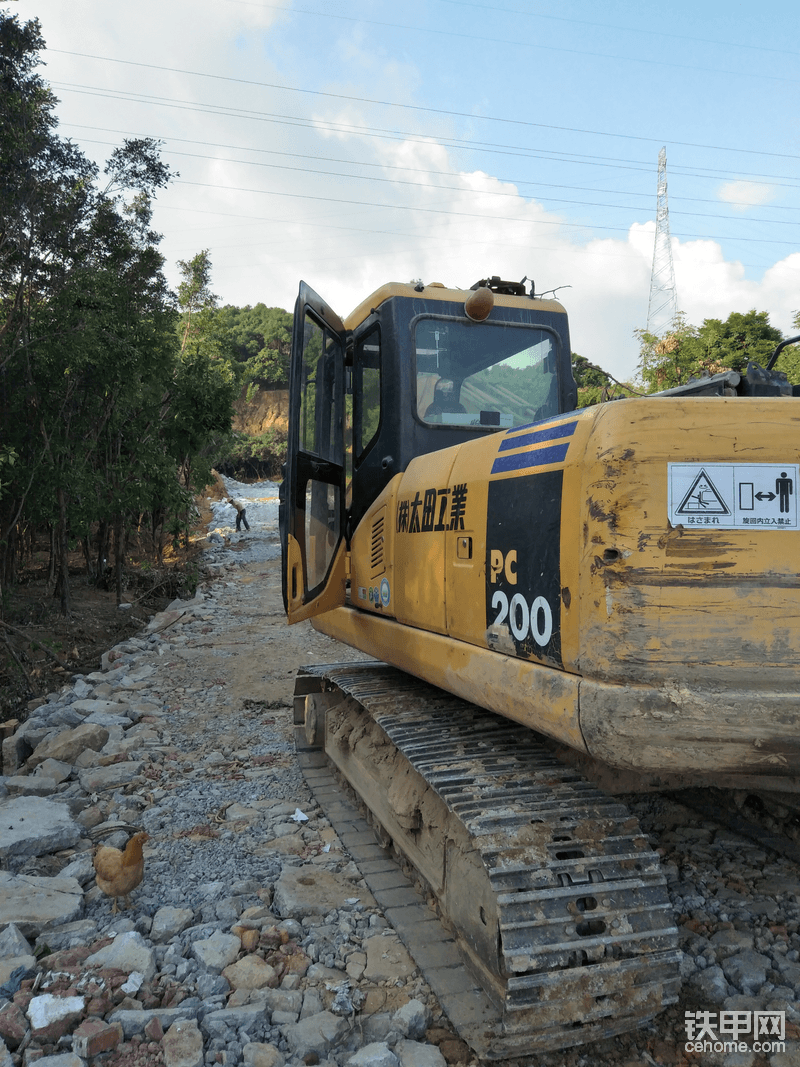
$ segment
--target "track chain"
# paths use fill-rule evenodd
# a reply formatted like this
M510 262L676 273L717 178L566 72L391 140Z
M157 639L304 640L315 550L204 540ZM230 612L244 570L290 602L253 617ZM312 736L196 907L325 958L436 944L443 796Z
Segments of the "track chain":
M630 812L556 759L531 730L478 708L382 663L307 666L297 692L309 692L318 677L324 689L334 687L358 701L465 828L484 865L499 915L498 978L503 992L499 1026L490 1043L493 1059L584 1043L638 1027L677 999L679 985L677 936L658 856L651 850ZM497 1000L497 986L486 991Z

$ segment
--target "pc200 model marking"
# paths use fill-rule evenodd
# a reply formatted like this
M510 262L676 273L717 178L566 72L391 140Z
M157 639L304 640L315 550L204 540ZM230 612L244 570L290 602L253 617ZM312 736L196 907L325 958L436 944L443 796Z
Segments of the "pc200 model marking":
M560 543L562 471L558 470L490 481L488 491L486 570L486 639L489 646L506 652L502 646L510 641L510 653L527 658L533 656L561 667L560 600Z
M547 600L541 596L536 596L529 607L526 598L520 593L514 594L509 604L508 595L502 590L497 590L492 597L492 607L499 610L493 624L496 627L502 625L507 619L510 629L517 641L523 642L531 635L539 647L545 647L551 639L553 628L553 615Z
M498 613L492 624L496 627L503 624L507 617L510 630L519 641L524 641L530 633L540 647L546 646L552 635L553 618L550 606L544 597L538 595L529 606L524 594L517 592L510 599L504 590L498 588L492 596L492 607L497 609ZM496 549L490 549L490 582L495 583L501 574L510 585L517 585L517 550L513 549L505 554Z

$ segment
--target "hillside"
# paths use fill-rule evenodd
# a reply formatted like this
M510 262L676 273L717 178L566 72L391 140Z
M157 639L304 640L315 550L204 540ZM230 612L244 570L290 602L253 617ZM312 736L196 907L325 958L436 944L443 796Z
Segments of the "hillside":
M233 442L215 463L216 469L221 473L243 481L249 481L280 477L282 465L285 459L289 408L289 394L287 388L269 389L259 386L251 399L247 401L247 388L243 389L233 406L234 412L232 427L234 433Z
M247 389L244 389L234 404L233 430L237 433L245 433L251 436L258 437L272 430L277 430L285 434L288 429L289 397L289 389L268 389L258 386L256 393L248 403L246 396Z

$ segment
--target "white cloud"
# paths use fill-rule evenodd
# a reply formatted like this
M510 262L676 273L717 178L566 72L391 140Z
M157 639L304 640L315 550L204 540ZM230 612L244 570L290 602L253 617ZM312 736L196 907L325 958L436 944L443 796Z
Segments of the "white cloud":
M498 274L509 279L535 278L537 293L556 288L570 315L572 348L623 380L634 377L639 349L632 331L646 325L655 222L633 225L624 237L593 240L536 201L523 198L514 185L480 171L457 170L448 149L432 139L388 143L344 137L345 154L384 163L383 176L422 184L376 184L343 179L328 183L327 191L344 199L369 203L325 207L312 203L304 207L285 201L286 239L276 253L265 247L258 266L247 272L256 285L247 300L265 299L291 308L302 276L343 316L383 282L420 278L466 288L487 275ZM771 268L760 281L747 280L742 263L725 260L719 243L711 240L682 242L672 239L679 307L695 325L710 317L726 318L732 311L768 310L773 323L785 332L791 328L791 314L800 304L795 296L800 275L800 253ZM273 299L262 295L266 280L273 280Z
M775 188L767 184L741 180L724 184L718 191L719 199L729 204L738 211L744 211L751 207L768 203L776 198L777 192Z

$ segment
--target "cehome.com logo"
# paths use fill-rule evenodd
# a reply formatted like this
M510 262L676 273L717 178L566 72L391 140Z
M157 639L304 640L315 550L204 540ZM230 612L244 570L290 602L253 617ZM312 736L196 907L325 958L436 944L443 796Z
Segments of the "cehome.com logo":
M753 1052L774 1053L785 1051L785 1011L741 1011L731 1010L718 1012L698 1011L685 1011L685 1027L687 1040L684 1047L687 1052L703 1053L716 1052L720 1053L745 1052L752 1048ZM753 1040L751 1045L740 1039L745 1036Z

